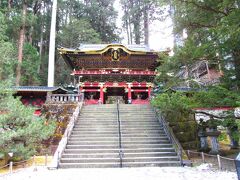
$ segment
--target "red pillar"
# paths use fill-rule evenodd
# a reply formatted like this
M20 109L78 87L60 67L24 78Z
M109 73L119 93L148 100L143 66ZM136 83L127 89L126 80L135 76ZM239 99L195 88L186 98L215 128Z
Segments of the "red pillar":
M132 102L132 98L131 87L128 87L128 103L131 103Z
M148 87L148 98L150 101L151 93L151 87Z
M83 87L80 86L79 89L79 93L82 93L83 91Z
M101 102L103 105L104 101L104 96L103 87L100 87L100 96Z

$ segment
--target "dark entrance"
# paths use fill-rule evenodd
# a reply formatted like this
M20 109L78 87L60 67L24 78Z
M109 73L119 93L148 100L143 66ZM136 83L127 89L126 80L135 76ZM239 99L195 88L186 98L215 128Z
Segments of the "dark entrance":
M119 102L122 103L126 103L126 97L124 87L109 87L107 88L106 97L107 95L106 100L106 104L113 104L117 103L118 98L119 100Z

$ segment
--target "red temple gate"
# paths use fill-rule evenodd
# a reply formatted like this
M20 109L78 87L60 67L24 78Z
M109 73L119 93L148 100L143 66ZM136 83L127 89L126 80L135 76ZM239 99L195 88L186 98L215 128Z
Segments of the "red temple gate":
M153 81L156 75L155 69L160 64L157 60L159 57L157 53L142 45L130 45L124 46L120 44L112 44L106 45L103 44L99 45L82 45L77 49L72 49L60 48L59 51L65 61L70 67L72 70L72 74L78 82L79 93L84 93L85 97L85 102L88 104L109 103L112 97L116 97L124 103L137 103L144 104L149 102L152 86L153 88Z

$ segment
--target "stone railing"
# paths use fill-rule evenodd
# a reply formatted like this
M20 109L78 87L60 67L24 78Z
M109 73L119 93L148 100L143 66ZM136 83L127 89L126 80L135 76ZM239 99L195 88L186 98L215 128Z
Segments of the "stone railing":
M83 96L82 92L81 94L52 94L47 96L47 102L79 102L83 101L84 94Z
M155 115L159 122L163 127L164 131L166 134L170 142L172 143L175 150L178 156L180 161L180 165L183 166L185 162L182 160L185 159L187 157L185 152L183 148L182 147L182 146L176 137L171 127L170 127L168 122L166 122L166 121L159 110L155 108L152 109L155 111Z
M60 142L59 143L58 147L54 154L53 160L49 168L57 168L59 167L60 159L64 150L65 149L68 142L68 140L71 134L72 130L79 115L82 107L83 105L83 101L80 101L73 114L69 122L62 138Z

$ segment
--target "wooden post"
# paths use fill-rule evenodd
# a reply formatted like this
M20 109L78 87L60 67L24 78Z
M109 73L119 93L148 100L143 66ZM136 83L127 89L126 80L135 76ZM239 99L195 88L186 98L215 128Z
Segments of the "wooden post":
M188 157L190 158L190 152L191 151L187 150Z
M220 171L222 169L221 158L220 160L220 155L218 154L217 156L218 164Z
M35 160L35 154L33 157L33 166L35 166L36 165Z
M9 165L9 173L12 174L13 170L13 162L11 161Z
M202 159L203 163L205 163L205 159L204 152L201 152Z
M48 164L48 154L46 154L45 157L45 166L49 165Z

